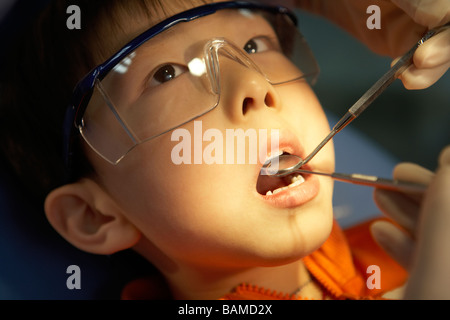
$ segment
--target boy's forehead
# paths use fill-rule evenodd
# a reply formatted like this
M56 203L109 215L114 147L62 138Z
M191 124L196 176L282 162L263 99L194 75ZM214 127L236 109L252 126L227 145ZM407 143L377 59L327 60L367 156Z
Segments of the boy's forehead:
M191 40L205 40L209 37L220 37L228 34L242 31L249 32L258 32L263 28L267 28L268 24L266 20L261 16L245 9L224 9L210 15L187 22L182 22L159 34L142 46L153 46L178 39Z
M111 55L127 43L151 27L172 16L181 12L209 3L218 2L215 0L163 0L158 1L150 0L132 0L126 1L124 5L114 7L110 10L104 11L98 19L100 28L97 29L100 39L103 38L107 42L101 41L107 48L112 49Z

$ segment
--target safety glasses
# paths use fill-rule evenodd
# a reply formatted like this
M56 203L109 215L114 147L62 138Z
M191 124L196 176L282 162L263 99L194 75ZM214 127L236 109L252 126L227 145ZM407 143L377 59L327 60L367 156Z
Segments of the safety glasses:
M65 145L66 165L70 169L75 150L74 145L79 133L92 149L111 164L117 164L137 145L166 133L213 110L219 103L222 89L221 80L229 72L238 72L243 68L252 70L275 86L306 80L313 84L318 73L318 66L308 46L298 30L295 15L283 7L276 7L244 2L222 2L200 6L173 16L152 27L130 42L105 62L94 69L79 82L75 89L72 101L67 110L65 122Z

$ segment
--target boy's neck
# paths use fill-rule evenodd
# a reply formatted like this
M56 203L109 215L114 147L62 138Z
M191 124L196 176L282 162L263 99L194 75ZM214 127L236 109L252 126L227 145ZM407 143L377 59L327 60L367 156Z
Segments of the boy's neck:
M208 299L218 299L229 293L235 288L241 284L245 283L251 285L285 294L291 294L298 293L298 289L302 287L301 296L313 299L322 299L322 292L319 287L313 280L311 283L311 276L304 265L301 259L288 264L272 267L259 267L243 269L225 269L213 272L204 268L182 265L171 260L147 240L143 238L134 248L135 250L149 261L158 261L155 265L163 274L170 288L173 298L178 299L191 299L195 300ZM306 287L304 283L310 283Z
M175 299L192 299L196 300L209 299L218 299L229 293L240 284L245 283L285 294L294 294L302 287L307 284L302 291L302 295L312 298L319 298L322 296L316 294L316 284L309 285L311 282L311 276L304 266L302 260L295 261L297 262L275 267L261 267L243 270L230 270L219 273L211 273L199 270L183 270L179 269L176 274L168 275L167 280L170 285L172 293Z

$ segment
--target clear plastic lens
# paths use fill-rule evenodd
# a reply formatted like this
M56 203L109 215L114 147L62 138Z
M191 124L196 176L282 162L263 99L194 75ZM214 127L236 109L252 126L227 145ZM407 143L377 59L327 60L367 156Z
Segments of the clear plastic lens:
M112 103L111 99L102 90L102 86L99 82L94 88L94 92L90 101L89 105L84 114L80 130L83 137L88 144L98 153L107 160L113 163L117 163L122 157L138 143L138 139L135 134L131 132L130 126L126 124Z
M316 76L318 69L313 56L301 35L291 21L285 15L233 10L235 19L233 25L235 32L221 35L200 45L196 43L187 48L178 46L179 54L169 55L165 52L158 51L159 46L151 46L154 42L163 41L167 42L170 36L163 33L149 40L120 62L97 84L84 114L80 130L84 138L93 149L109 162L116 164L136 145L160 135L203 115L216 107L219 101L220 89L220 78L225 74L220 70L225 61L232 61L258 72L274 85ZM181 23L169 29L172 34L192 33L189 23ZM217 14L194 20L198 25Z

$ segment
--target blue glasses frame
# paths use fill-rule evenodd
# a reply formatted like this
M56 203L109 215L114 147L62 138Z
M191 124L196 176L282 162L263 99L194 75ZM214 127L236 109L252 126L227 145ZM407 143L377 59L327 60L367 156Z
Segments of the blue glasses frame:
M75 152L75 140L78 135L77 131L82 122L83 116L91 97L97 80L102 80L107 74L111 70L123 59L144 43L164 31L181 22L187 22L205 16L210 15L220 10L227 9L256 9L288 16L294 25L298 25L297 19L293 12L286 8L281 6L273 6L241 1L235 1L231 2L221 2L208 4L190 9L168 18L150 28L129 42L124 46L119 51L104 62L93 69L77 84L73 92L71 102L67 108L64 121L64 130L63 134L64 144L63 150L67 176L67 180L73 180L73 160Z

